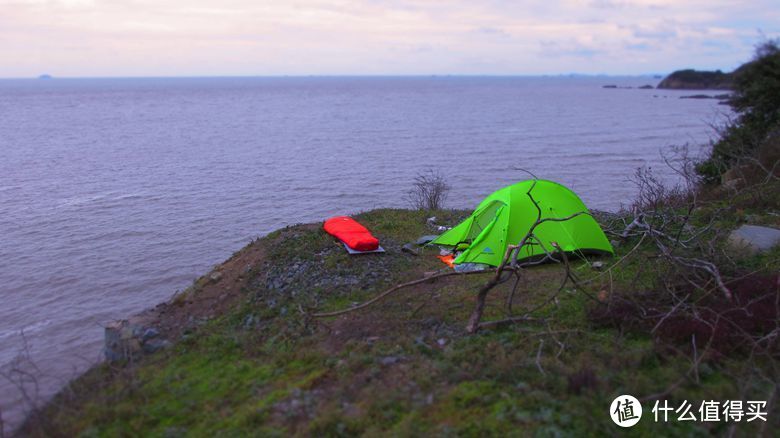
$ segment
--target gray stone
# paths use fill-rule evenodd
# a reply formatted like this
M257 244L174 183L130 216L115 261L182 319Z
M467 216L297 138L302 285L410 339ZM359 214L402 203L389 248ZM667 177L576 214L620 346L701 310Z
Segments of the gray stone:
M141 344L139 337L142 330L137 324L133 324L126 320L120 320L109 323L104 330L104 357L110 362L132 359L141 353Z
M604 263L600 261L596 261L591 264L591 267L596 270L600 270L604 267Z
M438 237L438 235L424 235L417 239L416 244L419 245L424 245L432 241Z
M614 239L609 241L611 242L610 243L613 248L617 248L620 247L622 242L620 240Z
M109 323L105 328L104 343L104 354L107 361L112 362L128 360L132 360L139 357L143 354L153 352L171 345L169 341L159 338L160 333L158 329L151 327L146 328L141 323L124 320L120 320Z
M732 248L739 250L745 250L750 253L755 254L767 251L776 245L780 244L780 230L767 227L751 225L743 225L730 233L728 241Z
M738 165L729 169L721 175L721 184L726 188L732 190L736 190L745 183L745 176L750 175L752 171L750 166L746 165Z
M400 361L400 358L396 356L388 356L380 359L380 364L385 366L394 364Z
M172 343L164 339L151 339L143 344L143 351L148 354L154 353L162 349L170 347Z
M160 334L158 330L156 328L150 327L145 330L142 336L142 340L144 341L148 341L148 340L156 337Z
M126 320L121 320L112 322L106 325L103 343L103 353L106 359L110 362L131 359L137 356L141 353L141 343L136 334L138 331L138 326L131 324Z
M736 191L744 182L745 181L741 178L734 178L723 182L722 185L725 188L732 191Z
M252 314L246 316L243 322L243 325L244 329L251 329L255 324L255 319L254 315L250 315Z
M216 271L212 273L209 278L210 278L211 282L213 282L215 283L221 280L222 276L222 273L218 271Z
M402 252L405 252L414 255L419 255L419 254L417 250L413 244L409 243L402 245Z

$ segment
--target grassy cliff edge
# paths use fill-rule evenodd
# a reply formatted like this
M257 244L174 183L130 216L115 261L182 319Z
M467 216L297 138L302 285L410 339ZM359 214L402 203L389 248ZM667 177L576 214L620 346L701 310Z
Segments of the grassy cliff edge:
M621 242L614 258L602 259L608 271L595 271L588 260L573 260L574 273L586 281L582 292L568 287L558 293L562 272L561 265L549 264L527 269L514 302L514 313L533 317L530 321L467 334L464 328L478 289L487 279L482 275L448 277L405 289L368 308L331 318L314 319L309 312L341 309L374 296L394 285L445 269L431 248L417 256L400 251L403 244L430 232L421 211L379 209L355 216L378 236L388 253L350 257L318 224L287 227L249 244L172 300L145 313L144 318L174 345L132 362L99 365L69 385L53 401L30 417L21 432L31 435L98 436L150 435L161 436L195 435L332 436L365 435L605 435L617 431L607 412L612 399L622 393L642 398L660 394L671 401L690 400L767 399L765 388L759 382L746 388L737 377L746 362L743 354L716 355L696 364L695 379L685 347L669 343L645 328L616 324L600 312L615 293L641 294L658 286L651 268L657 257L656 250L636 237ZM727 432L730 423L653 422L648 400L642 421L632 429L642 435ZM512 281L495 288L488 301L486 318L503 318ZM715 208L720 226L728 228L765 209ZM744 259L743 265L778 271L778 250ZM438 211L439 222L454 224L469 212ZM754 434L767 426L759 422L740 425L739 432ZM618 216L598 215L603 228L611 229ZM775 217L763 214L758 221L779 226ZM778 425L778 417L770 415L771 427Z

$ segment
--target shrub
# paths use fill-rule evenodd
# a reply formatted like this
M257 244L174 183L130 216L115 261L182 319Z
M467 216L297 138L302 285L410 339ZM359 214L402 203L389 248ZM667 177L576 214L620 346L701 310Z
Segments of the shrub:
M780 126L780 46L780 40L768 40L758 46L753 60L743 65L734 72L734 92L728 103L738 116L725 126L718 141L714 144L711 157L696 169L708 182L717 182L720 175L733 166L748 160L755 160L760 151L771 146L766 144L769 134Z
M414 180L413 188L408 193L408 200L413 209L424 210L438 210L442 208L450 190L450 186L446 182L444 178L439 172L429 168L428 170L417 174Z

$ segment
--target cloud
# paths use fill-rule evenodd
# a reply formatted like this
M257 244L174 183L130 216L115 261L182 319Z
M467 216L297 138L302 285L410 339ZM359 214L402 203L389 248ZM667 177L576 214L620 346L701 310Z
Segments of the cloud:
M606 50L571 39L567 41L540 41L540 56L544 57L563 58L593 58L598 55L602 55L606 54Z
M731 69L750 57L760 29L769 37L780 35L780 7L775 0L756 0L748 7L726 0L590 0L550 0L545 2L397 0L303 0L292 2L244 0L172 0L163 2L150 0L0 0L0 57L15 60L3 66L3 76L34 76L45 70L61 76L123 75L386 74L536 74L565 72L600 73L638 73L687 67ZM639 62L631 56L638 50L644 54Z
M487 36L507 38L511 38L511 34L501 29L493 27L486 26L482 26L473 30L474 33Z

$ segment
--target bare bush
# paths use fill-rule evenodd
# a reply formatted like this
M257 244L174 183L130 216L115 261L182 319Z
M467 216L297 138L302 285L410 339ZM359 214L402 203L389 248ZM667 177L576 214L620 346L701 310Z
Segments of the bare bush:
M631 211L657 211L667 207L677 207L684 203L685 193L679 186L669 187L664 184L655 174L650 167L641 167L636 169L634 175L628 179L638 188L637 196L631 206Z
M43 374L37 365L32 359L28 343L24 333L25 332L21 332L22 346L18 354L11 362L0 369L0 378L10 384L18 393L21 398L20 402L23 406L25 411L26 421L31 421L43 424L43 420L40 414L40 407L42 403L39 379ZM7 423L2 417L2 412L0 412L0 438L4 436ZM11 435L15 434L14 430L10 430ZM8 427L15 428L13 424Z
M741 357L743 365L734 375L742 393L759 382L776 382L780 373L776 361L780 345L780 278L774 273L734 263L724 246L725 230L719 229L718 218L735 206L734 201L771 185L774 168L745 170L743 184L730 188L734 192L724 199L724 190L703 184L701 176L692 171L699 163L687 153L687 148L676 148L663 160L683 179L678 185L666 186L649 168L637 170L632 180L638 188L638 194L629 211L622 211L606 225L605 231L623 242L631 241L636 245L617 262L599 275L611 274L613 268L625 259L641 264L627 290L612 290L606 295L605 306L597 306L588 313L592 321L622 329L631 329L650 334L663 354L678 355L690 359L690 369L660 392L641 398L647 400L666 397L684 384L699 385L699 367L706 361L731 356ZM773 384L765 398L774 399L777 387ZM750 175L759 180L756 186L748 185Z
M678 146L669 146L661 151L661 156L666 166L676 174L679 179L673 185L659 177L651 167L640 167L627 179L637 187L636 197L629 206L629 212L636 214L641 211L644 215L659 213L672 209L686 208L698 202L697 197L702 187L703 178L696 170L703 158L692 153L690 144L685 144Z
M414 180L413 188L408 193L408 200L412 208L420 210L437 210L442 208L448 196L451 187L447 184L445 179L439 172L432 169L418 173Z

